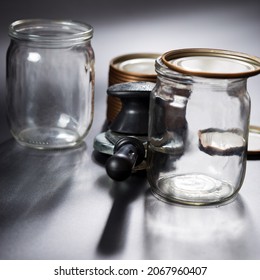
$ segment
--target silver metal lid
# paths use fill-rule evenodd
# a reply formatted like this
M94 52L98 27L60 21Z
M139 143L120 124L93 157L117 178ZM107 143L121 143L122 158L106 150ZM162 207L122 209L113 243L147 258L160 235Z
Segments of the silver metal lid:
M135 73L139 73L155 75L155 69L154 65L155 63L154 59L150 58L134 58L136 59L132 59L118 63L117 67L121 70L127 72Z
M113 75L116 76L122 76L126 78L126 79L130 79L132 77L136 79L139 77L143 79L148 77L156 79L155 64L155 59L160 56L158 55L160 54L150 53L131 53L133 54L128 54L116 57L110 63L110 70L112 70Z
M248 144L248 154L251 155L260 155L260 127L256 126L250 125L249 131Z

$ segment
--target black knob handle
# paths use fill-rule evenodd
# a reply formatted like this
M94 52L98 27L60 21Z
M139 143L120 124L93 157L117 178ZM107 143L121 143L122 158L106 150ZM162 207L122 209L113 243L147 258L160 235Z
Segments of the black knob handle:
M106 165L106 171L109 177L117 181L122 181L128 178L131 174L134 167L142 162L145 156L145 150L142 142L137 139L133 137L123 137L116 142L114 149L114 154L107 160Z
M122 106L121 110L115 119L110 126L111 131L131 135L147 135L148 133L149 102L150 94L156 83L141 81L143 82L132 82L116 84L109 87L107 91L108 95L116 97L121 99Z

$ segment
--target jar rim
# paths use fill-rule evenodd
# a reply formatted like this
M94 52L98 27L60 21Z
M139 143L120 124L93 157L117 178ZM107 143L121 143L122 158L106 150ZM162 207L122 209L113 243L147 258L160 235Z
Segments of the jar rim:
M10 24L9 29L9 36L14 39L34 42L45 43L53 44L62 42L73 43L71 42L78 43L87 40L91 39L93 36L93 27L90 25L79 21L69 20L38 19L21 19L14 22Z
M172 50L167 52L163 54L161 58L164 65L170 69L180 73L195 76L210 78L244 78L256 75L260 73L260 58L243 53L239 52L232 51L219 49L199 48L190 48L186 49L182 49ZM225 72L225 65L227 70L233 67L235 68ZM216 64L214 68L214 63Z

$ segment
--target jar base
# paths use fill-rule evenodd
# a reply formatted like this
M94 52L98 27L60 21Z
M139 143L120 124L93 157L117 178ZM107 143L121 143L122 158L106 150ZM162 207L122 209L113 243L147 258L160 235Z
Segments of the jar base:
M71 130L60 128L31 128L23 130L17 135L13 133L14 136L18 143L22 144L21 145L37 149L60 149L65 148L74 147L80 144L81 140L80 136L78 134Z
M152 187L152 191L154 195L158 198L167 202L175 202L184 204L195 205L207 205L221 203L227 200L232 198L235 194L235 188L230 184L226 182L218 180L203 174L196 174L181 174L183 175L165 177L159 180L156 187Z

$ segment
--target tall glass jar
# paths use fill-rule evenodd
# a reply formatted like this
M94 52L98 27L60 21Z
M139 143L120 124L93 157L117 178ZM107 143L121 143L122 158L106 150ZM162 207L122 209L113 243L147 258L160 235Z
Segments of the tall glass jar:
M91 39L93 35L93 29L90 25L73 21L61 21L42 19L29 19L13 22L8 29L11 40L7 53L7 114L11 132L15 139L23 145L40 149L66 148L75 146L82 142L89 130L93 121L94 77L94 54L91 44Z
M202 205L223 202L233 197L241 187L244 178L246 167L246 155L248 139L250 108L250 100L246 85L248 77L260 73L260 62L258 58L239 53L222 50L202 49L182 49L168 52L156 60L157 83L151 95L148 139L147 174L152 191L158 198L170 202L177 202L188 204Z

